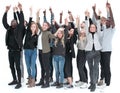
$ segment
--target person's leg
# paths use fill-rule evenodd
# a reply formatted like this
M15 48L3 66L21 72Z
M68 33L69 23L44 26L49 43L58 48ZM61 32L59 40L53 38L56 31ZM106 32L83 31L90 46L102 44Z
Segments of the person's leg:
M88 51L90 52L86 52L86 59L88 63L89 71L90 83L90 87L89 85L88 89L92 89L91 88L93 84L93 58L92 54L93 56L92 51Z
M23 58L23 51L21 51L20 63L21 75L21 82L24 82L24 71Z
M59 68L60 77L59 82L63 84L64 80L64 70L65 58L63 56L59 56L59 63L58 61L59 65L58 69Z
M79 83L77 82L82 80L81 79L80 76L81 78L80 73L80 50L78 50L77 57L76 62L77 60L77 67L78 71L79 79L80 80L76 81L76 83Z
M37 64L35 64L35 81L37 81Z
M36 66L37 53L37 49L33 49L35 50L31 50L31 66L30 64L31 70L31 82L28 87L34 87L35 85L35 81L36 71L35 64Z
M20 51L14 51L14 59L17 72L18 82L18 83L15 88L17 89L21 87L21 75L20 62L20 58L21 54Z
M80 74L81 78L80 76L82 82L86 82L87 84L88 79L87 81L86 73L84 71L86 60L85 56L86 58L85 53L85 51L81 50L80 49L80 53L79 56L80 54L79 59L79 64L80 68L79 66L80 70Z
M37 56L37 50L35 49L33 50L31 50L31 54L32 52L31 57L31 67L30 65L31 69L31 75L33 79L35 79L36 73L36 68L35 68Z
M99 67L100 57L100 53L101 52L97 51L92 52L94 53L93 64L93 76L92 74L93 85L90 91L95 91L96 87L96 84L98 80L99 72Z
M15 72L14 61L14 57L13 53L14 55L13 51L9 51L8 53L9 63L10 68L13 79L13 81L7 84L10 85L17 84L17 80Z
M65 59L66 63L65 74L66 72L67 78L69 85L67 88L72 88L73 87L72 82L73 84L73 75L72 77L73 72L72 61L72 56L71 53L67 54Z
M49 81L52 82L53 82L53 65L52 61L53 53L52 54L53 51L51 46L50 57L50 74Z
M30 50L27 50L27 48L24 52L26 65L27 69L28 77L29 79L31 76L31 70L30 66L31 62L30 54Z
M40 88L45 88L49 87L49 77L50 65L49 61L50 55L50 53L43 53L42 57L43 55L43 58L42 59L45 71L45 75L46 73L45 78L45 84Z
M103 85L104 80L105 76L105 67L104 56L104 52L101 52L100 55L101 55L100 64L100 80L97 85L99 86Z
M39 61L41 69L41 77L39 83L36 84L36 86L39 86L44 84L45 75L45 71L42 59L42 50L39 50Z
M58 56L54 56L53 58L53 62L55 70L56 82L59 82L59 62L58 64L59 60L58 62Z
M105 69L104 67L105 71L104 69L105 75L105 82L108 87L110 85L111 75L110 62L111 52L105 52L104 55L104 63L105 63L104 65Z

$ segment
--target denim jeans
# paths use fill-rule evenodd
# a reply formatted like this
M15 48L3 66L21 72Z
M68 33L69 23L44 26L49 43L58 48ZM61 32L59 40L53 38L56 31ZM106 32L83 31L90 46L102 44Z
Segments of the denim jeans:
M99 69L100 55L100 51L87 51L86 53L86 57L87 59L90 72L90 83L92 84L96 84L98 80L99 74Z
M25 49L24 51L26 64L27 68L27 72L29 77L31 77L35 79L36 72L35 67L37 55L37 49Z
M53 58L53 65L55 69L56 78L56 82L63 83L64 79L64 67L65 61L65 57L57 55L54 55Z

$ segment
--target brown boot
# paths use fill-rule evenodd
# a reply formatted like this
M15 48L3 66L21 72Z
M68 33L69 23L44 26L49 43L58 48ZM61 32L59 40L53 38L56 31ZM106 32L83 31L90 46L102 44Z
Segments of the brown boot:
M33 78L29 77L28 80L29 81L25 84L28 85L31 83L31 79Z
M35 87L35 79L31 79L31 83L27 86L30 87L28 88Z

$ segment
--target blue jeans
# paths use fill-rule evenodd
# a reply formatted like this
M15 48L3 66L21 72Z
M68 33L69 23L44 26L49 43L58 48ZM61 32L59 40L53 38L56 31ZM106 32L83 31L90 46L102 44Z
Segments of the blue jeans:
M35 67L37 55L37 49L25 49L24 51L26 64L27 68L27 72L29 77L31 77L35 79L36 72Z
M63 83L64 79L64 70L65 58L62 56L54 55L53 58L53 66L55 67L56 81L56 82Z

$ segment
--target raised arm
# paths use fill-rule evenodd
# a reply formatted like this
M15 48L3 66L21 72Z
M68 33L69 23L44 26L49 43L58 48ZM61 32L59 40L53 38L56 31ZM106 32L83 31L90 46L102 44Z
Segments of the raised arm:
M76 27L78 34L80 31L80 17L78 15L76 18L75 29Z
M73 22L74 20L73 16L71 12L71 11L68 10L69 18L70 22Z
M44 16L43 17L43 21L46 22L47 22L46 13L46 8L43 12Z
M85 31L87 35L89 31L87 30L89 30L88 27L88 19L89 13L86 9L85 14Z
M60 18L59 23L62 24L62 20L63 12L64 11L60 12Z
M32 20L32 7L30 7L29 10L30 10L30 14L29 21L27 27L27 29L30 29L30 27Z
M93 7L92 5L93 13L93 14L97 21L98 17L98 16L96 12L96 3Z
M39 9L36 14L36 22L38 26L38 27L42 32L42 28L40 24L40 9Z
M52 25L52 20L54 20L54 14L51 7L49 9L51 16L51 18L50 21Z
M9 25L7 21L7 14L11 6L6 6L6 9L2 19L3 26L7 29L9 29L10 26Z
M13 7L13 15L15 20L18 21L17 18L16 11L17 13L16 7L17 6Z
M111 23L113 29L115 26L114 18L113 15L110 3L107 2L106 4L107 12L108 14L109 12L108 16L109 14L110 25Z
M20 11L20 14L17 10L18 20L19 18L19 24L22 26L24 26L24 16L22 8L22 4L20 3L18 3L18 7Z

